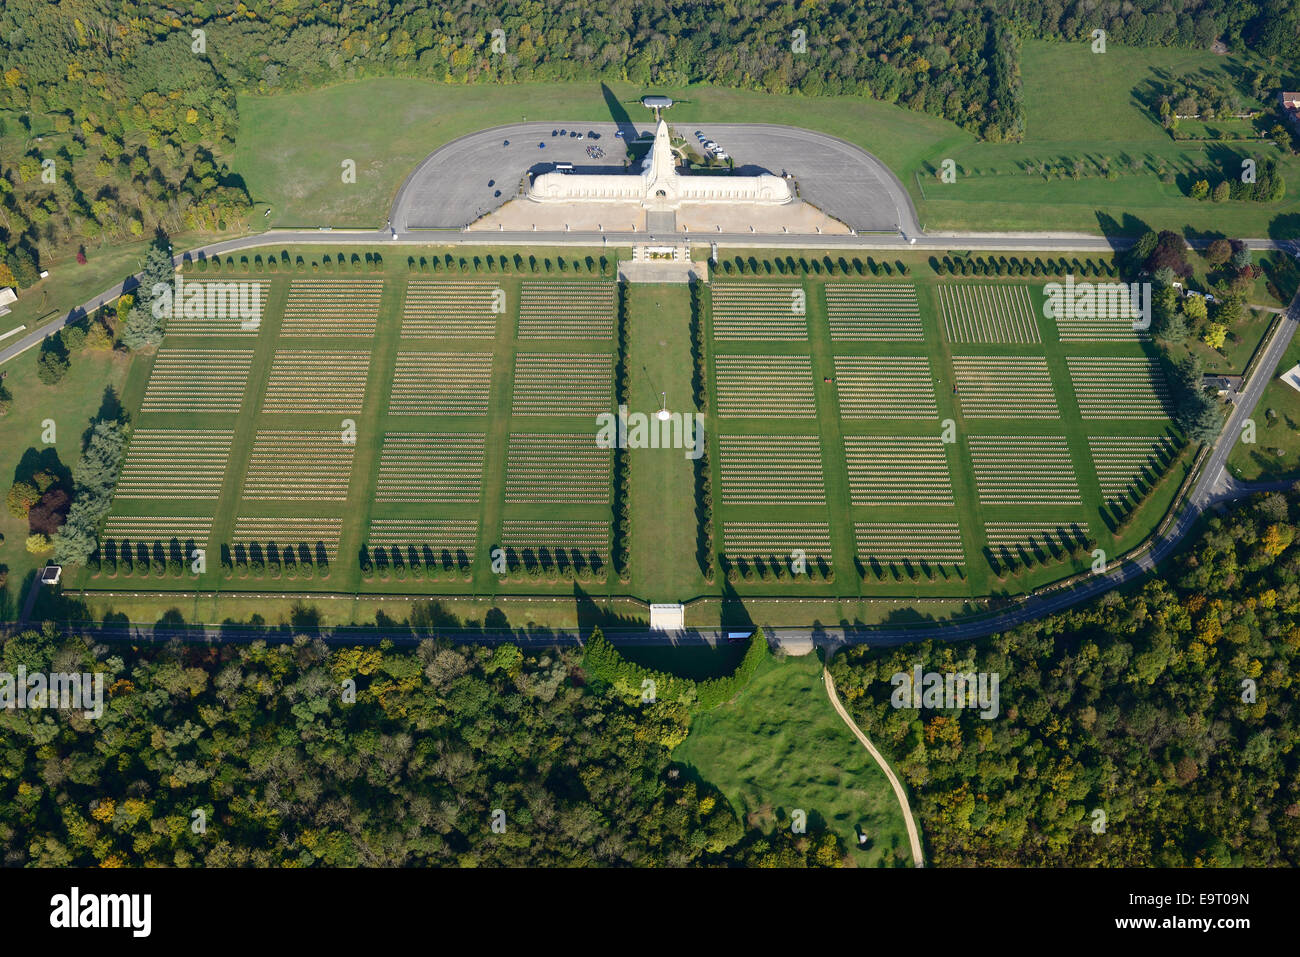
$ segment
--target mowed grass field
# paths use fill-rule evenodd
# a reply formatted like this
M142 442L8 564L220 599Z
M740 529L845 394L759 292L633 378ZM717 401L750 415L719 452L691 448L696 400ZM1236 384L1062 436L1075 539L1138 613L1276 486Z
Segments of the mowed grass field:
M694 469L683 448L629 448L632 520L630 541L634 591L660 600L683 600L697 596L705 586L696 558L696 522L694 510ZM686 285L640 285L627 287L629 412L653 416L664 402L669 410L689 416L696 412L691 380L690 293Z
M255 202L269 204L272 212L265 222L275 226L383 226L400 183L426 155L454 139L479 130L528 119L570 123L608 121L613 114L599 83L567 83L453 86L416 80L386 78L345 83L312 92L239 99L240 127L233 167L244 179ZM695 86L661 91L675 98L672 121L683 126L693 121L786 123L826 131L867 148L896 170L907 170L938 142L967 142L973 138L944 121L870 99L775 97L747 91ZM646 90L626 84L609 84L619 112L643 123L651 116L638 102ZM343 184L340 165L345 158L356 161L357 182Z
M1215 204L1189 199L1184 188L1187 176L1238 175L1244 156L1278 158L1290 183L1300 182L1300 161L1262 144L1173 141L1142 101L1161 75L1194 72L1226 77L1256 68L1238 58L1201 51L1109 46L1105 54L1093 54L1088 43L1057 44L1030 40L1024 44L1022 70L1027 130L1023 143L985 143L950 122L866 98L781 96L700 86L660 91L674 96L673 122L686 125L694 121L780 123L832 133L875 154L898 175L911 193L925 229L1054 229L1097 233L1138 232L1146 225L1233 236L1268 236L1275 218L1300 211L1296 190L1275 206L1241 202ZM472 131L529 118L574 123L609 120L612 112L599 83L452 86L405 79L369 79L305 93L239 98L240 128L234 165L257 203L271 206L268 224L282 226L381 226L402 181L421 159L440 146ZM646 91L626 84L611 85L618 111L643 120L637 98ZM1045 178L1027 170L1038 161L1071 169L1076 159L1089 164L1090 175ZM962 171L956 184L941 185L932 173L950 157ZM357 162L357 183L342 183L340 163L347 158ZM1111 181L1092 166L1105 158L1120 175ZM1164 184L1157 172L1162 166L1176 181Z
M693 411L689 288L659 285L625 287L590 273L413 272L397 257L381 271L185 272L189 283L234 279L257 283L266 303L255 331L177 318L158 353L134 358L123 396L135 430L102 543L107 560L70 581L105 596L200 591L191 614L210 619L260 593L390 597L399 615L420 595L513 608L511 621L564 624L582 595L607 605L622 594L652 601L705 600L691 620L717 621L717 599L818 599L798 614L800 622L895 619L914 600L945 616L984 596L1019 593L1087 568L1093 556L1068 550L1090 540L1114 558L1140 541L1163 514L1188 464L1170 428L1150 347L1125 324L1056 323L1043 315L1043 280L851 275L716 275L699 297L709 401L706 423L713 494L713 536L722 574L708 586L698 564L693 465L681 449L628 448L631 577L624 585L613 572L614 454L596 443L597 415L613 411L619 335L626 337L630 411ZM1155 487L1130 522L1119 527L1108 503L1146 485ZM192 548L205 550L206 568L189 571Z
M734 700L695 717L688 737L676 750L673 757L719 787L750 826L769 832L790 827L792 810L805 810L809 834L823 828L835 831L858 866L901 866L911 861L902 813L884 775L834 711L823 688L820 660L813 655L800 658L774 659L764 665L749 684ZM865 834L867 841L859 845L858 834Z
M1279 204L1268 206L1247 202L1208 203L1190 199L1186 193L1187 178L1215 180L1240 175L1242 158L1277 158L1289 183L1300 181L1300 161L1274 146L1262 143L1174 141L1150 108L1155 87L1174 76L1194 74L1238 91L1247 110L1274 105L1259 103L1235 80L1260 68L1237 57L1183 49L1125 47L1110 42L1104 54L1093 54L1090 42L1061 43L1027 40L1023 45L1021 69L1026 122L1024 142L945 144L928 154L920 168L904 178L909 188L925 196L918 206L926 229L1046 229L1097 232L1139 232L1141 222L1156 228L1188 229L1210 235L1268 237L1273 219L1300 211L1300 199L1292 189ZM932 174L944 158L953 158L961 172L954 184L943 184ZM1045 177L1029 170L1038 163L1065 167L1068 175ZM1095 168L1105 159L1120 175L1110 181ZM1083 161L1088 175L1073 179L1074 162ZM1175 177L1172 183L1161 182L1160 167Z
M1281 380L1281 376L1300 362L1300 341L1293 341L1279 363L1272 379L1265 388L1253 417L1256 425L1255 444L1249 444L1239 440L1233 448L1228 460L1228 468L1235 477L1244 480L1278 480L1296 477L1300 470L1300 392Z
M67 477L80 455L84 433L108 396L111 406L126 377L130 361L124 355L107 351L82 350L74 356L66 377L56 386L43 385L36 374L39 349L34 348L5 364L4 384L15 397L8 413L0 418L0 470L6 493L15 476L31 474L22 463L35 462L54 473ZM21 605L27 585L37 569L47 564L48 554L37 556L26 551L25 542L30 530L26 519L13 516L7 508L0 508L0 565L7 566L7 584L0 588L0 621L11 620ZM55 442L46 445L47 423L53 423Z

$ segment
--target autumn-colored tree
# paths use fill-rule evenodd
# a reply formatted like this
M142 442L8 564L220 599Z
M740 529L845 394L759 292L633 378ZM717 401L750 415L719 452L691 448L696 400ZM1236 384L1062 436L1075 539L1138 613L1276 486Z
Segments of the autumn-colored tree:
M1293 539L1294 532L1291 526L1274 524L1267 527L1261 537L1261 544L1267 554L1271 557L1276 557L1289 547Z
M1201 337L1203 342L1215 349L1220 349L1225 345L1228 330L1226 326L1216 322L1208 324Z
M1214 267L1220 266L1227 262L1233 255L1232 244L1226 239L1220 238L1213 241L1207 248L1204 255L1207 262Z

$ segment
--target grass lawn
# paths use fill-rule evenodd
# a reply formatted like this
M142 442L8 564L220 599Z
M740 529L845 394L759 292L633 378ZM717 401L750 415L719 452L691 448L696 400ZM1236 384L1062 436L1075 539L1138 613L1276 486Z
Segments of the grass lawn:
M240 127L234 165L256 202L271 205L267 224L279 226L381 226L399 186L419 161L443 144L477 130L524 119L554 118L558 122L590 122L610 119L611 111L598 83L567 83L451 86L418 80L384 78L345 83L312 92L239 99ZM679 125L693 121L786 123L823 130L864 146L897 171L908 167L936 142L967 141L972 137L943 121L869 99L782 97L703 86L661 91L677 99L672 116ZM623 110L643 120L647 115L637 101L645 90L625 84L610 86ZM339 167L343 159L356 160L357 183L342 184Z
M1300 339L1293 340L1262 395L1254 417L1256 425L1256 440L1253 445L1238 441L1229 456L1228 468L1235 477L1245 480L1270 480L1300 478L1300 393L1278 378L1300 360ZM1276 414L1270 417L1269 410Z
M1274 207L1242 202L1215 204L1189 199L1182 188L1183 178L1239 169L1242 157L1277 155L1290 182L1300 182L1300 161L1258 144L1175 142L1141 103L1158 71L1211 70L1220 73L1240 69L1241 60L1198 51L1109 47L1106 55L1092 55L1088 44L1025 43L1022 68L1027 114L1026 141L1013 144L984 143L947 121L865 98L780 96L702 86L663 91L675 98L674 121L785 123L837 135L872 152L895 172L911 192L925 229L1065 229L1092 232L1136 232L1145 224L1234 236L1266 236L1275 217L1300 210L1296 190ZM573 122L606 120L611 112L598 83L451 86L416 80L383 78L351 82L311 92L239 99L240 129L234 165L257 203L272 207L266 224L288 226L382 226L400 183L426 154L461 135L528 117ZM1078 180L1030 174L1027 165L1041 161L1070 168L1077 159L1089 164L1090 174ZM622 108L635 116L640 88L615 83L611 89ZM956 184L942 185L932 175L944 158L954 158L962 172ZM343 158L357 161L358 182L343 185L339 170ZM1090 166L1105 159L1120 175L1112 181ZM1163 168L1176 179L1163 184L1156 171Z
M682 601L699 595L705 586L696 557L696 522L694 512L694 464L679 448L627 449L631 475L631 559L633 592L652 601ZM629 285L628 290L629 411L653 417L662 404L661 393L665 393L669 409L687 416L694 412L690 334L690 293L687 285Z
M38 349L32 349L6 364L4 384L14 396L10 411L0 419L0 491L6 493L16 477L27 477L31 470L19 464L40 455L40 466L58 474L73 467L81 453L83 435L109 388L121 392L129 361L125 354L84 349L72 355L70 370L57 386L46 386L36 377ZM29 532L27 520L14 517L6 508L0 507L0 533L5 538L0 547L0 564L8 565L8 584L0 590L0 620L10 620L21 603L28 577L46 562L48 555L35 556L27 552L24 545ZM43 442L46 420L53 420L56 442L50 447Z
M804 809L810 834L821 827L833 830L859 866L898 866L910 860L902 813L884 775L835 712L825 693L819 658L812 656L771 660L762 667L746 689L731 702L695 718L689 735L674 753L674 758L719 787L750 826L767 832L790 827L791 810ZM857 832L862 831L869 840L859 849Z
M1170 138L1146 103L1154 101L1157 77L1195 73L1212 78L1224 87L1235 86L1234 71L1242 66L1241 58L1217 55L1207 51L1165 47L1128 47L1109 42L1105 53L1093 54L1090 42L1067 43L1032 40L1025 43L1022 54L1027 143L1047 143L1077 140L1083 132L1093 141L1122 143ZM1261 108L1260 104L1245 96L1246 108Z
M1093 54L1089 43L1024 42L1021 68L1026 116L1025 141L1011 144L971 142L930 152L918 169L919 178L903 177L910 189L926 198L919 208L926 229L1060 229L1134 233L1145 225L1237 237L1269 237L1274 218L1300 210L1300 200L1293 190L1276 205L1235 202L1216 204L1189 199L1184 188L1188 180L1239 175L1243 158L1277 157L1289 182L1300 180L1300 162L1275 147L1258 143L1174 141L1148 107L1155 81L1163 75L1209 72L1228 86L1232 76L1253 66L1234 56L1171 48L1129 48L1110 43L1105 54ZM955 160L960 171L956 184L941 184L933 174L944 157ZM1041 162L1066 168L1068 175L1046 178L1030 168ZM1109 180L1098 168L1104 160L1119 175ZM1248 107L1262 107L1244 90L1241 97ZM1073 179L1074 162L1083 161L1082 178ZM1174 182L1161 182L1160 169L1173 176Z
M49 277L20 292L18 301L11 305L11 313L0 318L0 334L26 324L26 331L0 343L1 347L47 321L60 316L90 300L137 270L149 246L149 242L134 242L87 249L88 263L82 267L72 259L43 261L43 267L50 271ZM174 238L178 248L205 241L194 234Z

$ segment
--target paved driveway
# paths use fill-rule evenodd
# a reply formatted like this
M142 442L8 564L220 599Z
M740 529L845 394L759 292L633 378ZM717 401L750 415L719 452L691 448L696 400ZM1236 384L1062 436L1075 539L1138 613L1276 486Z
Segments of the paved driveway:
M626 140L634 139L638 132L653 132L652 123L529 123L506 125L472 134L449 143L429 155L404 182L395 200L390 219L399 232L414 228L462 227L514 198L526 174L551 171L557 162L573 162L576 172L616 171L623 168ZM901 183L882 163L860 148L826 134L784 126L756 124L679 124L675 130L693 142L696 128L715 141L735 159L737 171L745 174L790 172L796 177L802 198L859 231L895 231L901 228L911 236L919 233L915 212ZM595 160L585 155L592 131L600 137L593 142L604 150L605 156ZM583 132L586 138L551 136L559 130ZM614 136L620 129L627 139Z

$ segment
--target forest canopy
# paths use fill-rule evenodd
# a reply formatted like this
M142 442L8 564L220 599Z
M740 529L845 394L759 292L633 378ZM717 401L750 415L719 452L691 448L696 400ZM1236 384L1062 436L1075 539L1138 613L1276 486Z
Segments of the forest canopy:
M1209 524L1160 576L1131 594L1112 592L1085 606L970 645L924 644L884 651L856 647L834 660L832 674L850 711L903 776L917 808L932 862L938 866L1296 866L1300 861L1300 720L1294 688L1300 664L1300 548L1295 545L1300 496L1264 495ZM920 664L931 671L1000 675L1000 712L989 721L970 709L902 709L891 706L892 676Z

